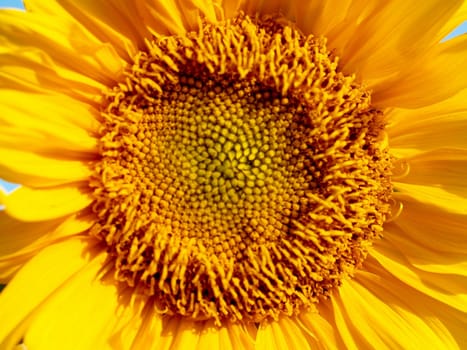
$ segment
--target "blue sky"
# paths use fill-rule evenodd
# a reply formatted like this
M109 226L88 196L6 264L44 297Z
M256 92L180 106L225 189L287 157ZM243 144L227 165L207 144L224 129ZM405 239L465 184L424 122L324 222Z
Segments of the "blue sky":
M0 0L0 7L7 7L22 8L23 6L23 4L21 0ZM45 1L47 0L43 0Z
M5 7L19 8L23 8L23 4L21 0L0 0L0 8ZM446 39L449 39L456 36L461 34L467 32L467 21L466 21L449 35ZM0 187L2 187L8 191L14 190L17 186L18 185L8 183L0 179ZM45 1L50 1L48 0L42 0Z

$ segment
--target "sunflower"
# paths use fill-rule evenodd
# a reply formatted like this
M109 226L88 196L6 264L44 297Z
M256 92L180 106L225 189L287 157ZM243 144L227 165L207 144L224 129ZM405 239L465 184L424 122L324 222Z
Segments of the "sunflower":
M466 349L467 299L467 142L466 35L442 43L442 39L467 17L464 1L349 0L285 1L195 0L79 0L47 1L25 0L26 11L0 10L0 120L0 177L23 184L16 192L1 195L0 282L8 284L0 296L0 348L55 349L392 349Z

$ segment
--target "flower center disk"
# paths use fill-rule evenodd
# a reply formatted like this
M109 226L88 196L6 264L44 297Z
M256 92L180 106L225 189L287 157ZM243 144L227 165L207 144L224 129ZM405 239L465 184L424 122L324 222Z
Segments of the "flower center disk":
M102 113L104 124L100 141L102 157L91 183L95 197L93 210L99 219L90 232L107 244L116 279L151 298L156 306L154 311L199 319L214 318L218 324L224 319L257 321L282 314L292 315L304 307L313 307L364 261L367 247L381 234L390 199L389 158L382 141L384 126L381 113L371 107L369 93L348 76L338 71L338 60L327 49L324 40L302 35L290 25L271 18L257 19L241 16L233 20L218 24L203 24L198 32L179 37L154 37L147 50L139 53L120 84L107 91Z

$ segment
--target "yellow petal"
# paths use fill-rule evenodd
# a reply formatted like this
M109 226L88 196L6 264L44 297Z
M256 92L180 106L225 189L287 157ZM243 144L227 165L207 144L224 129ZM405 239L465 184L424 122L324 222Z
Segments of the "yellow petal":
M29 48L27 51L21 48L12 49L4 53L0 52L0 62L2 69L0 70L1 88L30 93L40 93L42 94L46 92L66 94L78 100L91 104L96 104L95 100L102 90L103 85L93 80L71 70L63 70L52 62L50 58L40 49Z
M194 28L198 27L200 18L205 18L209 22L215 22L221 18L221 15L218 10L218 5L216 1L208 0L180 0L176 2L180 10L184 23L185 30L188 31Z
M162 323L162 317L154 312L154 304L148 300L147 296L143 295L137 295L134 293L126 293L122 292L120 296L120 306L117 313L115 326L108 340L107 345L113 350L117 349L134 350L143 349L148 350L155 349L154 347L161 335Z
M403 204L403 209L400 216L393 224L403 230L410 239L421 246L423 246L430 250L438 252L442 255L456 254L465 254L467 250L467 242L465 239L465 228L467 225L467 216L440 210L434 205L417 202L407 196L399 196Z
M242 7L243 0L228 0L226 1L222 1L221 3L223 15L223 19L227 19L233 17L241 11L243 6Z
M72 182L83 181L89 178L93 174L90 168L85 162L72 160L66 160L42 156L38 154L11 149L0 149L0 174L4 180L20 183L26 186L37 187L42 187L62 185Z
M9 255L29 246L53 230L64 221L62 219L58 219L36 223L27 223L16 219L10 216L4 211L0 211L0 256Z
M340 295L338 293L334 293L330 298L330 302L325 302L322 308L328 309L328 313L330 314L339 333L339 336L344 344L344 349L352 350L356 350L363 349L369 345L366 342L357 336L357 333L352 322L349 317L344 311Z
M255 349L262 350L300 349L306 350L308 349L312 349L311 345L301 328L300 328L299 323L292 318L283 315L278 321L262 322L259 327L256 339L256 345Z
M85 28L99 40L104 43L110 43L117 51L120 56L129 62L139 49L144 48L144 39L149 36L147 31L142 24L135 1L130 2L121 0L116 0L111 2L103 1L98 2L89 0L78 1L70 0L63 1L58 5L44 5L39 1L32 1L27 2L27 8L32 8L33 10L53 14L60 14L69 18Z
M23 0L24 6L26 11L29 12L37 12L46 14L62 16L66 14L65 13L62 8L58 2L49 2L30 0Z
M392 107L416 108L433 104L448 98L456 94L467 87L467 70L458 68L467 66L467 35L462 35L440 44L424 57L424 59L414 66L409 64L407 68L400 72L397 77L389 81L382 83L378 86L373 86L374 92L372 95L372 99L375 105L385 107Z
M115 316L115 325L109 334L108 339L106 339L106 346L113 350L118 349L133 350L144 349L146 350L157 349L158 339L161 337L163 317L154 312L155 306L145 295L137 294L130 291L128 293L122 290L119 294L119 307ZM113 283L110 276L105 283Z
M467 17L467 3L464 1L462 4L453 15L445 24L441 31L440 32L441 36L443 39L460 25L466 21Z
M242 0L241 3L241 10L247 14L254 17L259 14L268 15L280 13L291 20L295 20L293 11L294 7L294 1L274 0L262 0L254 1Z
M134 326L130 324L128 329L126 330L131 332L131 329L136 330L134 338L129 337L132 341L130 347L124 347L124 349L139 350L137 349L155 350L161 336L162 328L162 318L158 315L154 315L154 306L150 302L140 316L136 314L132 323L134 323ZM127 338L122 341L127 341ZM137 318L141 318L140 320Z
M202 350L206 349L215 350L255 350L254 340L250 335L250 333L255 326L251 324L247 326L237 323L224 322L221 327L215 326L213 321L206 321L200 335L196 350ZM248 328L252 328L249 331Z
M7 282L21 266L22 266L40 250L66 237L76 235L88 229L94 223L94 216L89 214L81 215L72 215L68 217L48 221L28 223L17 220L7 215L5 211L0 211L0 281Z
M161 321L158 317L154 317L153 309L149 309L144 316L144 320L141 328L136 336L131 348L133 350L141 349L154 350L169 350L184 349L188 348L196 350L202 350L206 349L215 350L255 350L253 338L251 336L255 325L249 325L233 324L227 321L221 327L215 326L213 321L193 321L179 316L165 317Z
M430 342L430 336L432 343L425 348L455 349L464 349L467 344L467 340L465 337L465 325L467 321L467 313L453 308L434 299L430 296L409 287L403 282L396 278L370 255L364 263L364 268L358 272L355 277L355 282L358 283L383 301L390 305L408 322L415 327L420 328L415 334L421 334L426 335L426 341ZM451 293L452 298L457 297ZM416 349L423 348L418 346Z
M15 329L22 320L26 318L35 310L38 305L85 265L89 261L89 256L83 253L89 246L89 242L79 239L70 239L65 241L52 245L44 249L31 259L20 271L0 295L0 307L2 318L2 322L0 322L0 340L3 341L7 335ZM13 344L12 345L16 344L19 339L11 339L5 339ZM12 348L0 343L0 348L5 349ZM21 337L22 333L17 336Z
M221 327L221 328L214 326L214 321L206 321L200 333L199 341L195 347L193 343L193 349L196 350L212 349L213 350L221 349L221 343L223 350L228 350L243 349L242 347L234 346L230 340L227 329L227 325Z
M256 324L252 323L242 324L244 323L227 323L228 327L226 329L228 333L229 338L233 345L234 349L240 349L251 350L255 349L255 341L257 333L257 329ZM225 332L222 333L222 339L226 338L225 337Z
M467 292L466 288L467 282L467 276L461 276L452 274L434 273L423 271L411 265L403 255L388 240L383 239L376 242L370 252L370 255L395 277L405 284L432 298L463 312L467 312Z
M100 85L93 82L107 85L114 84L119 77L125 63L118 55L110 44L100 42L73 21L64 16L60 17L39 13L34 13L18 11L9 11L1 10L0 15L0 47L2 71L6 69L7 73L16 75L10 71L16 66L11 59L11 51L15 52L15 57L22 58L28 58L32 63L39 64L52 69L59 76L64 79L56 79L55 82L64 84L66 79L93 86ZM58 85L55 90L63 91L67 87ZM11 70L4 68L5 64L10 66Z
M395 199L402 199L407 196L419 202L433 205L447 212L466 215L467 213L467 198L448 191L438 186L429 186L421 184L411 184L398 182L394 184L397 192L393 194Z
M28 222L35 221L43 221L61 217L75 213L87 207L92 202L92 198L87 194L85 184L75 183L74 186L64 186L40 189L34 189L23 186L18 189L9 195L3 195L2 202L5 207L6 213L14 218Z
M417 314L407 305L395 304L389 293L383 293L374 289L369 289L360 282L360 277L347 281L339 288L339 297L337 302L348 324L352 323L353 337L360 339L361 344L365 344L362 348L389 349L417 349L442 348L455 349L455 342L446 329L439 333L441 327L431 328L431 320L425 320L421 309ZM442 326L441 322L437 322L437 326ZM404 290L398 290L402 295Z
M53 149L59 155L61 150L71 152L78 152L87 153L88 159L93 154L97 153L97 139L92 133L97 132L98 123L94 114L79 102L64 96L54 96L34 95L8 90L1 90L0 101L0 122L2 126L0 137L2 146L25 150L34 150L51 153Z
M202 327L202 323L193 321L182 317L175 316L164 319L161 336L151 349L152 350L168 350L181 349L189 347L195 347L198 343L200 334Z
M428 225L424 224L414 230L405 230L397 226L399 223L399 217L397 222L386 225L384 232L384 236L387 241L405 256L409 263L418 269L429 272L445 274L459 275L467 277L466 242L459 240L459 249L464 245L464 253L459 253L447 251L437 248L434 249L426 245L424 241L420 239L420 231L422 231L424 240L429 240L431 245L438 243L435 237L431 236L423 229ZM447 230L452 226L452 223L448 223ZM428 216L424 216L425 222ZM465 224L467 224L467 219L465 219ZM430 217L431 221L434 218ZM430 227L429 231L433 230Z
M296 318L299 323L309 336L310 345L312 349L321 349L325 350L328 349L345 348L339 336L339 331L336 326L332 321L328 310L322 304L330 302L328 301L322 301L318 306L319 312L307 311L301 312Z
M318 36L322 35L328 38L330 43L333 48L338 39L333 35L334 29L345 21L349 10L353 10L361 13L362 8L355 9L355 6L360 6L351 0L310 1L305 2L303 1L297 0L291 2L293 8L292 13L298 27L306 34L312 34Z
M177 330L174 334L173 339L170 345L170 349L181 349L193 346L196 350L203 328L203 323L195 322L181 318L181 321L177 322L178 324ZM165 349L163 345L161 349ZM166 329L170 329L169 327ZM168 344L168 342L165 343Z
M413 157L420 153L427 152L439 149L452 148L464 149L467 150L467 139L463 131L467 126L467 107L465 103L467 99L467 89L465 89L448 99L439 103L425 107L411 110L407 109L395 109L387 115L390 122L388 129L389 141L391 149L391 153L400 158Z
M119 313L120 301L121 295L111 275L107 281L102 275L102 271L106 258L106 254L102 252L61 286L34 310L33 317L29 320L24 342L27 347L33 349L106 349L110 348L108 343L115 326L119 319Z
M181 9L171 0L163 0L159 1L155 0L149 1L137 1L136 5L143 21L150 31L164 35L171 35L182 34L186 31L184 26L183 19L181 15Z
M432 152L419 155L409 159L410 169L409 173L398 182L395 182L394 185L397 189L400 183L437 187L461 197L467 198L467 184L465 180L467 179L467 149L465 149L465 159L460 160L456 159L443 158L447 152Z
M344 70L349 73L355 73L376 92L382 87L387 87L389 79L395 76L409 64L414 64L424 56L429 48L440 41L443 36L442 29L445 24L456 12L463 1L458 0L447 3L439 0L431 0L418 3L401 0L387 1L383 3L379 1L353 0L350 5L345 17L327 34L330 46L336 49L341 58ZM340 8L342 3L336 2L332 8ZM336 10L337 16L341 19L340 9ZM328 15L332 18L333 14L331 10ZM344 10L348 2L344 2L343 6ZM327 20L332 23L333 19Z
M388 111L387 116L389 123L387 130L390 137L395 137L399 135L404 134L420 127L429 126L433 123L439 123L446 119L451 122L466 119L465 113L467 112L467 107L465 103L467 96L467 89L463 89L454 95L437 103L415 109L403 108L395 108Z

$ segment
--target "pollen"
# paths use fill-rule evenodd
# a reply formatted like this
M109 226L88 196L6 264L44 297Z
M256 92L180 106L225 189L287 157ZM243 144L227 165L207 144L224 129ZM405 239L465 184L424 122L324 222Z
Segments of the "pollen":
M303 308L313 308L362 263L372 242L381 236L383 223L391 213L390 161L384 142L384 115L371 106L370 93L352 77L339 72L338 58L327 48L325 39L302 35L291 23L275 17L253 18L243 15L232 20L215 24L201 22L199 31L179 36L154 36L136 57L119 84L107 90L102 104L101 157L91 182L95 199L92 209L98 219L90 232L106 244L115 279L154 301L154 312L199 320L214 318L215 322L249 320L255 322L285 314L293 315Z

